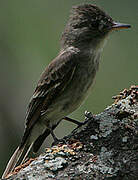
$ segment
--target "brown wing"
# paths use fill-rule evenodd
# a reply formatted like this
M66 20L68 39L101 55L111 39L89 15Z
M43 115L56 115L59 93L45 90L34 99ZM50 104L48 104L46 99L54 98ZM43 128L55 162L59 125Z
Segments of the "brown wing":
M40 114L41 116L42 111L46 110L52 102L53 98L55 99L58 94L58 97L66 87L72 78L76 67L76 63L78 54L78 51L69 50L63 52L53 60L45 70L42 75L35 90L32 98L29 105L26 118L26 123L25 132L22 141L21 146L25 143L27 138L30 133L30 131L33 126L39 118Z

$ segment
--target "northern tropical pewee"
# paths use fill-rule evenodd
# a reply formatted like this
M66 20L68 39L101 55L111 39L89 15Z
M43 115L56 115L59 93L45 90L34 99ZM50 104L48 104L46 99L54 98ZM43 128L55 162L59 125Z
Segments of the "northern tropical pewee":
M104 42L107 37L111 31L120 29L129 28L131 25L116 23L112 18L99 8L95 5L89 4L84 4L77 6L73 7L71 15L64 31L62 35L61 42L61 49L58 55L46 68L43 73L40 79L32 97L29 105L27 114L26 118L26 122L25 131L21 143L12 156L9 162L3 175L4 178L9 172L11 172L16 165L22 154L26 153L25 158L32 147L34 152L37 152L40 147L47 136L51 133L55 141L56 138L52 131L58 124L62 119L64 119L80 124L80 123L65 117L69 114L76 110L82 103L88 95L94 82L96 73L98 69L99 65L100 56L103 49Z

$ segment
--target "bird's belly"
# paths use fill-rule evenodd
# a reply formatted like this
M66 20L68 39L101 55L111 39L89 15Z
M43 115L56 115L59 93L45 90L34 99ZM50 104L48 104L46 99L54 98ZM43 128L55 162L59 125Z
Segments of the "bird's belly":
M55 113L57 116L57 118L63 117L71 113L77 109L82 103L88 95L92 86L94 80L95 74L90 74L92 75L89 79L86 74L82 74L80 77L76 75L72 82L69 84L65 91L63 91L55 101L51 108L53 107L55 112L51 113L54 115Z
M88 95L90 91L93 84L95 75L92 74L92 76L88 77L88 75L84 74L80 75L83 77L76 76L76 80L75 78L74 83L70 89L67 93L65 99L66 97L66 102L64 103L63 110L68 111L66 112L70 113L77 109L84 101ZM78 77L80 78L77 78Z
M77 109L82 103L88 95L93 84L96 72L97 71L92 71L88 73L86 72L88 71L84 71L84 73L79 74L79 72L75 74L73 79L72 80L65 89L65 90L60 93L59 94L53 101L53 102L48 108L46 111L44 117L43 115L43 119L48 120L53 124L55 124L60 120Z

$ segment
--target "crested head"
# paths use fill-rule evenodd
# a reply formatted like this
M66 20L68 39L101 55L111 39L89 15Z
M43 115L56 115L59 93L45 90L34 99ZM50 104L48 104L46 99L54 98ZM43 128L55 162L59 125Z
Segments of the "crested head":
M87 42L87 43L92 41L96 39L97 40L101 39L109 32L113 22L112 18L109 16L103 11L95 5L89 4L83 4L85 5L74 6L72 9L70 17L67 25L63 34L62 39L63 43L67 44L78 45L78 46L83 43Z
M79 46L83 44L84 45L85 41L87 44L92 43L98 43L102 41L109 33L113 28L114 25L116 25L112 18L97 6L92 4L82 4L84 5L74 6L72 9L70 17L65 29L65 30L62 36L61 43L62 41L62 46L68 45Z
M71 13L70 19L71 23L74 28L86 28L86 27L93 32L93 35L96 36L106 33L111 29L113 22L112 18L108 15L105 12L95 5L89 4L83 4L85 5L74 6L72 10L72 15Z

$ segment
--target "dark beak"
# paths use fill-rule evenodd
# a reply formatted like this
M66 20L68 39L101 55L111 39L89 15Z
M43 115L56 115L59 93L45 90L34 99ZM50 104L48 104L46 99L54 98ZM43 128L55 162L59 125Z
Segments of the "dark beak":
M113 30L117 30L124 29L131 28L131 25L127 24L126 24L115 22L114 21L111 29Z

